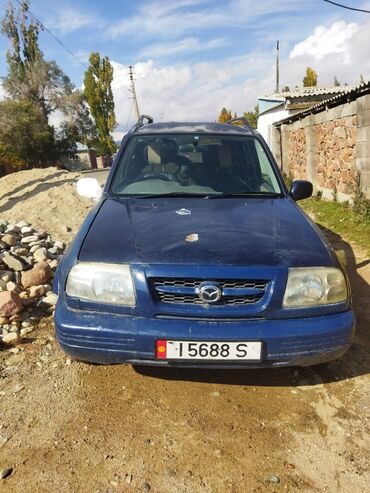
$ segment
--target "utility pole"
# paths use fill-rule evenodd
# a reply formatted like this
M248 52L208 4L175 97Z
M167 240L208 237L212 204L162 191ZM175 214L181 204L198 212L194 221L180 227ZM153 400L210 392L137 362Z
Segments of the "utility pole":
M133 68L130 64L129 69L129 74L131 89L130 87L130 92L131 92L133 96L133 100L135 108L137 119L139 119L140 115L138 103L136 93L134 81L133 72Z
M279 61L279 41L278 39L276 46L276 93L279 93L279 78L280 74Z

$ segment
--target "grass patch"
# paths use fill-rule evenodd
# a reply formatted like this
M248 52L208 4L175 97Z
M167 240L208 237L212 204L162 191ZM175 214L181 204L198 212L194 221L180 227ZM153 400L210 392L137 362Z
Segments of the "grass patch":
M310 215L315 222L327 228L340 236L347 242L355 245L365 251L367 255L370 255L370 224L366 221L360 221L358 217L353 212L348 204L311 198L299 203L303 210Z

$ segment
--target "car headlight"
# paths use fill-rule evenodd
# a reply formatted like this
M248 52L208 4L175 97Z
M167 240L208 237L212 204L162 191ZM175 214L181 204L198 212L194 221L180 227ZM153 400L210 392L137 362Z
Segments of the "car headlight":
M287 284L283 302L283 307L288 308L300 308L333 304L343 302L348 299L348 291L345 278L341 270L337 268L317 267L304 267L300 268L289 268Z
M69 273L66 286L66 292L67 296L74 297L84 300L128 306L135 306L136 302L136 296L129 265L101 263L86 263L82 262L73 266Z

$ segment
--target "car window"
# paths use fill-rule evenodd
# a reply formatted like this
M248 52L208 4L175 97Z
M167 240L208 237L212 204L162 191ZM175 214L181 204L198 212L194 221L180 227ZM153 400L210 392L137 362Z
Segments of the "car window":
M244 194L281 193L281 189L272 164L259 141L254 136L242 136L195 134L188 133L176 135L137 135L132 137L121 157L111 187L113 193L122 195L178 193L201 194Z

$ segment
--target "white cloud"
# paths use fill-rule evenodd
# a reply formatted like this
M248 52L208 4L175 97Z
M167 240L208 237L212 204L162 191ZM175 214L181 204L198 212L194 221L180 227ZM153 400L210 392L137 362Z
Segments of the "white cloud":
M126 17L112 24L106 32L107 38L116 39L133 33L137 36L156 36L165 39L175 38L201 29L246 27L247 24L255 26L257 19L268 14L281 14L293 11L297 8L297 0L266 0L260 3L253 0L230 0L228 4L214 7L211 2L204 0L184 0L180 1L166 0L141 3L136 14L130 17Z
M95 25L95 27L101 26L102 21L97 19L93 16L87 13L83 13L72 7L68 6L61 8L50 17L46 23L51 29L56 29L60 34L65 34L73 32L81 28L91 25Z
M140 53L140 57L160 57L173 55L183 53L191 53L205 51L218 48L227 44L227 41L223 38L216 38L206 42L203 42L194 37L188 37L176 42L169 43L151 44Z
M223 105L239 114L247 109L253 109L259 96L273 92L275 85L274 53L270 50L265 52L256 51L243 57L231 57L221 61L166 65L160 64L150 59L145 62L136 64L134 70L140 112L152 115L156 121L182 120L195 121L215 121ZM345 33L344 49L337 50L337 43L332 43L330 39L338 40L338 28L337 23L324 27L326 35L326 47L319 57L309 49L305 52L298 48L303 42L296 45L292 50L293 56L281 61L281 85L301 85L307 66L311 66L318 72L319 86L332 85L335 75L342 83L359 84L360 73L366 80L370 79L370 58L365 47L369 45L370 22L359 26L343 23L342 28ZM113 61L114 73L113 90L115 99L117 118L120 132L131 125L136 118L132 109L129 119L129 113L132 102L129 90L128 67ZM312 35L322 32L316 28Z
M339 21L333 23L329 28L321 25L315 28L314 33L294 47L289 56L291 59L303 56L312 55L316 60L320 60L330 54L342 54L348 64L350 60L350 41L354 34L358 31L359 27L357 23L347 23L344 21Z

